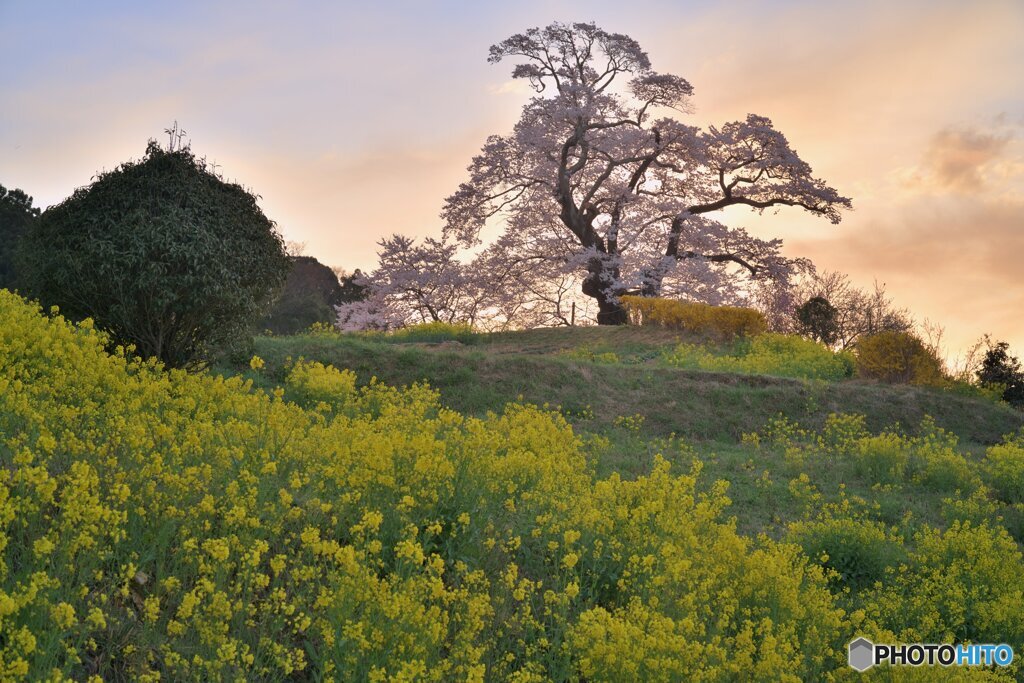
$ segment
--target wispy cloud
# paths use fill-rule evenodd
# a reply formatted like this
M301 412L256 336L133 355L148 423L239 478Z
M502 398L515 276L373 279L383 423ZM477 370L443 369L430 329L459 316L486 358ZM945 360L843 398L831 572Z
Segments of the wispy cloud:
M1009 133L991 133L969 128L955 129L947 129L938 132L933 136L925 156L925 165L929 178L944 188L964 192L976 192L985 188L987 175L993 163L1001 159L1011 139Z

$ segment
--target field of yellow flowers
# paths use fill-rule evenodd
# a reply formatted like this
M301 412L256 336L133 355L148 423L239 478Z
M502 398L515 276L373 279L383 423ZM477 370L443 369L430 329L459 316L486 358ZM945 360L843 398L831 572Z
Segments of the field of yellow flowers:
M651 472L632 481L595 475L587 446L559 415L513 403L501 413L473 419L441 407L436 393L423 385L400 390L374 382L358 388L353 373L312 362L294 363L282 388L259 391L246 381L163 369L106 346L107 339L87 322L74 325L0 290L0 680L313 680L317 681L588 680L818 680L848 677L844 647L856 634L875 639L946 639L1024 643L1024 560L1005 528L971 512L986 501L965 501L964 515L943 529L924 527L913 540L837 504L794 526L785 539L747 538L728 518L725 484L702 485L699 464L680 472L658 457ZM852 418L837 418L814 443L885 477L973 477L941 434L914 444L906 461L898 444L875 443ZM1024 441L1010 439L990 452L1010 496L1024 496ZM786 444L795 462L811 453L808 438L783 424L751 440ZM933 681L926 671L906 670L905 677Z

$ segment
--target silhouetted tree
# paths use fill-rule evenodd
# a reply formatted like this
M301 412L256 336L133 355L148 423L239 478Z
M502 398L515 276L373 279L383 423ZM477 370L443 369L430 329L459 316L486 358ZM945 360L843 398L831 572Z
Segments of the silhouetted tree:
M338 277L332 269L310 256L293 256L290 270L285 283L269 314L260 323L258 328L269 330L275 334L293 334L303 331L315 323L334 324L336 317L335 307L341 303L346 293Z
M32 205L32 198L20 189L8 190L0 184L0 288L13 289L17 286L17 278L16 249L21 239L29 230L40 214L40 210Z
M800 326L800 332L831 347L839 339L838 310L828 300L820 296L814 296L796 309L795 313Z
M337 304L352 303L365 300L368 295L368 286L364 283L365 277L362 271L357 268L354 272L348 273L342 269L335 270L341 287L341 293Z
M1013 406L1024 407L1024 374L1019 359L1009 354L1009 346L1007 342L999 342L994 345L990 343L986 353L977 372L977 378L980 385L985 386L1003 386L1002 398Z
M916 326L909 310L896 308L886 291L884 283L875 282L873 290L867 290L854 286L847 275L837 271L815 272L801 283L794 294L797 301L808 301L816 297L822 298L836 309L836 338L832 345L842 348L854 348L861 338L883 332L911 332ZM799 330L801 323L797 317L795 327Z
M256 203L258 198L237 184L225 182L194 157L187 145L168 152L151 140L143 158L99 175L91 185L77 189L71 197L44 212L24 240L24 281L29 292L47 305L56 304L71 318L93 317L118 343L134 345L141 356L155 356L169 366L202 366L214 350L237 344L261 316L284 281L290 265L281 236Z

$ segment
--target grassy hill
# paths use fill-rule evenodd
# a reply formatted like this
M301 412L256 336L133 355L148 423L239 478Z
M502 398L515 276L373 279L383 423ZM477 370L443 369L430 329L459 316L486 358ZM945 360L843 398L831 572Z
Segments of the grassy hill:
M1024 414L993 402L927 387L895 386L853 380L834 383L796 380L787 378L677 369L658 362L663 351L686 339L670 330L631 327L609 328L589 327L533 330L473 336L469 341L409 342L388 338L328 335L256 338L256 353L266 361L269 369L256 381L282 379L287 360L301 357L353 370L363 384L373 377L388 384L401 386L423 381L439 391L444 404L463 413L476 414L499 410L508 402L517 400L559 408L573 424L587 431L600 431L620 416L644 415L644 432L651 436L679 435L691 440L734 443L780 413L808 427L820 427L830 412L864 413L870 430L877 431L896 425L913 428L928 414L937 424L972 444L989 445L1024 425ZM240 366L227 371L244 373L248 367ZM606 353L615 353L616 360L601 359Z
M804 441L813 441L832 413L863 414L865 429L872 434L888 431L914 438L927 415L937 428L956 436L958 449L977 467L987 447L1024 426L1024 414L1003 404L935 388L885 384L856 380L829 382L671 368L661 361L662 354L682 342L702 342L670 330L634 327L535 329L419 342L396 337L323 334L256 338L255 351L267 364L259 373L242 364L219 368L221 372L244 375L266 389L284 382L288 366L300 357L355 371L359 385L375 379L395 387L425 382L440 393L441 404L467 415L500 412L508 402L522 401L559 411L589 442L597 477L616 473L628 479L650 473L656 454L667 458L683 471L699 460L703 482L728 481L733 514L742 532L778 536L816 504L838 504L851 495L868 502L885 522L905 525L909 535L919 523L942 524L945 502L955 490L904 483L883 486L853 461L831 457L788 459L784 446L745 443L743 435L769 431L780 417L808 432ZM800 475L806 475L818 503L792 493ZM1020 516L1020 536L1024 539L1024 511L1003 510L1013 526Z

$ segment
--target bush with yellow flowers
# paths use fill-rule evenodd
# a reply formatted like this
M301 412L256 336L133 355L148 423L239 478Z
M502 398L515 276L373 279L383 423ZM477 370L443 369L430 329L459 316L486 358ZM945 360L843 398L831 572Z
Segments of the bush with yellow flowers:
M1020 614L1020 605L1024 597L1024 574L1020 571L1024 560L1017 544L1004 529L985 524L979 525L957 521L944 531L927 527L918 533L906 563L891 571L866 601L877 622L894 633L904 642L946 642L1011 643L1018 649L1024 640L1024 621Z
M943 371L941 360L917 337L907 332L884 331L865 337L859 341L856 348L856 365L859 376L889 383L903 383L940 386L949 382Z
M382 338L405 342L432 342L457 341L466 344L471 344L476 342L478 338L472 326L468 323L458 322L453 323L437 321L432 321L406 326L395 330Z
M653 325L689 331L721 340L727 340L742 336L751 336L762 333L767 329L766 321L761 313L753 309L727 306L713 306L702 303L650 297L622 296L621 301L629 316L631 324L642 325Z
M902 539L890 528L851 509L848 500L844 499L842 503L824 508L820 513L809 519L792 523L789 527L789 538L800 546L808 556L819 560L841 584L855 588L869 587L884 578L887 569L897 565L903 554Z
M1000 500L1007 503L1016 504L1024 503L1024 431L1022 433L1006 439L1001 443L987 449L983 470L985 479L995 491Z

